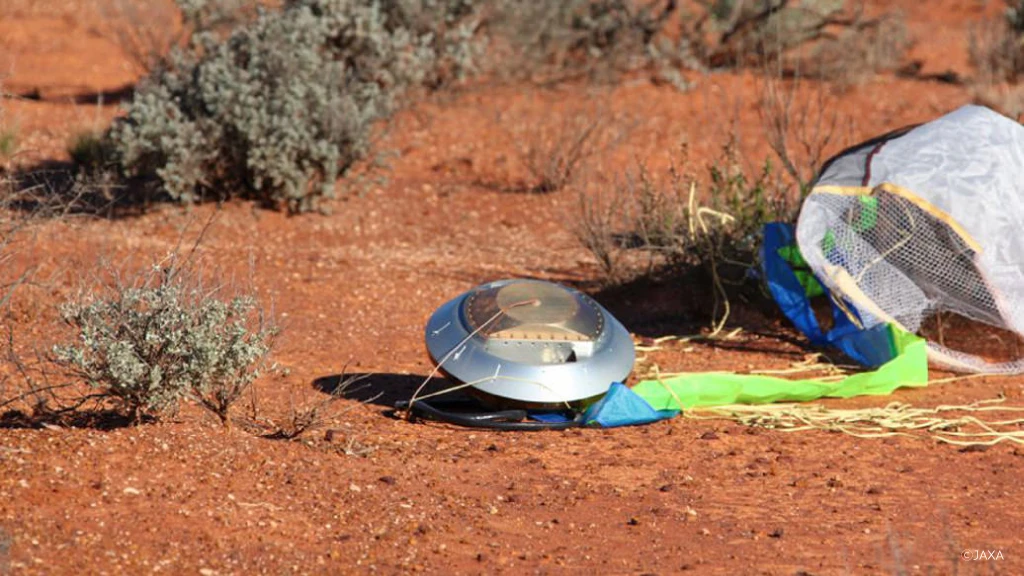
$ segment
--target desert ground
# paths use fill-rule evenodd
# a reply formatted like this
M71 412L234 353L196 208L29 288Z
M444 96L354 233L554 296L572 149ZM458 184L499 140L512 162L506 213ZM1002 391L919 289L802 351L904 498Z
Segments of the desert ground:
M388 409L408 397L433 367L424 349L424 323L437 306L480 283L508 277L540 278L583 288L619 317L645 351L630 382L654 365L667 372L787 368L813 352L775 310L742 308L729 319L730 339L653 342L662 336L706 333L709 319L693 309L712 289L703 281L642 284L606 289L596 259L579 243L570 225L579 201L575 192L523 193L513 186L523 177L502 113L557 121L582 102L600 98L608 114L632 118L625 139L593 162L595 171L614 173L640 158L663 167L682 140L696 163L712 160L733 128L740 134L745 156L759 162L770 154L756 109L758 78L752 71L686 72L694 87L684 93L641 76L598 89L572 82L546 87L478 84L418 102L395 115L382 139L397 154L384 182L341 194L327 213L292 216L240 201L192 206L159 205L140 215L62 218L35 223L20 235L8 267L35 270L0 318L22 352L47 346L64 331L56 312L98 261L150 263L209 225L199 250L228 278L250 279L283 328L272 357L282 370L255 383L262 413L278 416L327 396L322 385L343 372L369 375L364 388L332 404L325 425L293 442L268 438L239 426L226 429L202 409L187 405L173 419L134 426L11 424L0 429L0 574L568 573L631 574L1024 574L1023 451L1010 443L968 450L923 436L866 438L822 431L789 432L684 416L642 427L522 433L487 432L395 418ZM121 110L117 95L138 80L138 71L103 32L99 1L5 0L0 5L0 75L3 79L5 121L17 130L20 165L58 169L68 162L67 142L82 130L103 129ZM828 96L844 120L844 134L831 150L907 124L927 121L976 98L968 83L941 79L971 77L966 44L970 24L999 13L1001 4L958 0L899 1L868 6L901 8L914 41L907 58L920 64L915 76L885 73ZM900 402L925 407L1006 397L1006 404L1024 406L1024 386L1018 377L982 377L897 392L890 397L824 401L830 407L861 408ZM999 559L981 562L961 559L970 550L1000 551Z

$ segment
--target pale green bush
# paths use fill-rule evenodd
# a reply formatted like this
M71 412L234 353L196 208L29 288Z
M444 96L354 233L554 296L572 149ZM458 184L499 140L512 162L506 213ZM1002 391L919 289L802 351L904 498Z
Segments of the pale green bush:
M371 125L392 112L399 96L409 87L426 82L438 85L447 74L461 74L472 64L459 39L465 37L463 2L430 0L380 3L367 0L292 0L279 11L262 11L253 22L238 27L225 42L214 34L201 31L194 34L187 50L174 53L168 64L143 83L124 117L109 132L120 164L127 176L154 178L160 190L176 201L189 202L242 195L295 213L318 208L320 199L333 197L335 180L370 152Z
M264 367L275 330L267 324L256 299L245 295L222 299L193 280L191 275L178 269L157 269L129 285L110 285L91 297L67 303L61 307L62 318L76 331L76 341L54 347L55 360L83 380L100 396L115 401L133 422L173 414L182 400L188 398L197 400L227 424L231 405L238 400Z

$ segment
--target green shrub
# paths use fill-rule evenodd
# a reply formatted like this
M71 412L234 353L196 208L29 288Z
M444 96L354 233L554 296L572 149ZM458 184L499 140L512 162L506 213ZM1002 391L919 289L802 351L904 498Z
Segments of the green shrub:
M717 251L721 258L720 263L727 264L756 265L756 255L761 243L762 229L766 223L774 221L795 221L804 195L789 195L786 188L780 185L774 173L771 161L766 159L756 172L749 174L742 164L735 141L730 141L724 147L719 162L708 167L710 206L714 211L729 215L728 221L723 221L724 225L711 228L710 239L711 251Z
M2 105L2 100L4 93L2 84L0 84L0 171L3 171L4 166L11 158L16 153L18 144L17 137L17 132L9 125L5 116L5 111Z
M391 0L380 4L390 28L404 29L411 37L417 39L425 47L428 58L424 62L419 81L429 88L441 88L479 71L485 46L479 31L484 22L487 0Z
M0 162L4 162L11 158L17 149L17 135L12 129L0 127Z
M103 132L95 130L84 130L73 135L68 144L67 151L73 162L78 166L88 170L100 169L108 166L112 159L112 152L110 145Z
M115 123L109 135L126 176L154 177L170 198L185 202L242 195L295 212L315 209L322 198L332 198L335 180L370 152L370 133L373 122L390 114L403 90L418 83L442 81L441 65L457 74L469 66L465 52L459 49L464 32L456 25L464 16L464 2L430 0L382 3L365 0L291 0L280 11L262 12L254 21L236 29L225 42L212 33L196 32L186 50L173 53L168 66L159 70L140 87L124 118ZM436 34L442 23L451 34Z
M678 274L689 275L693 272L708 279L713 302L708 302L718 330L722 327L729 313L729 301L735 296L755 292L756 286L747 282L756 263L764 224L775 220L792 221L798 214L800 195L789 193L776 176L768 160L754 173L744 168L734 141L724 146L721 158L708 166L703 185L685 171L688 167L685 151L681 163L672 165L660 179L641 163L636 170L627 172L612 186L608 194L581 194L580 215L575 231L579 240L594 255L610 282L631 281L634 271L624 269L624 262L636 263L636 255L646 255L644 275Z
M761 228L769 221L794 219L799 207L798 199L790 199L774 177L771 162L766 160L757 172L750 175L742 163L735 142L728 141L718 160L707 167L707 177L704 192L698 196L700 188L695 180L684 175L680 167L672 166L668 172L667 184L657 184L647 169L641 165L633 187L637 198L635 216L629 224L632 231L640 241L639 247L661 253L674 265L697 265L707 267L733 263L749 266L755 264L755 254L760 244Z
M681 162L672 164L662 178L658 178L641 162L635 170L625 172L610 189L610 195L596 204L583 195L581 226L577 234L601 262L612 262L616 250L639 249L656 255L672 265L716 266L725 263L753 266L760 241L761 229L765 223L777 220L791 221L797 216L801 199L799 195L790 196L773 171L771 162L766 160L757 172L749 173L740 159L735 141L725 143L719 159L708 165L704 184L686 173L688 166L685 151Z
M54 347L55 360L81 378L102 397L116 401L133 422L174 413L182 399L193 398L216 414L224 424L228 424L229 409L260 373L271 346L274 329L267 326L257 302L250 295L222 299L213 294L180 268L155 269L128 285L111 285L98 295L84 300L67 303L61 307L62 318L76 330L77 342Z

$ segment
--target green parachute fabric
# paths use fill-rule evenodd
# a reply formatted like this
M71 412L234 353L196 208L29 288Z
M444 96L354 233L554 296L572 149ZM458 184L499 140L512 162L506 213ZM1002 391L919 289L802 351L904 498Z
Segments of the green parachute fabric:
M631 389L656 410L673 410L736 404L765 404L777 402L804 402L826 397L843 398L865 395L887 395L902 387L924 387L928 381L927 345L922 338L889 325L894 355L892 359L873 371L850 375L839 381L803 380L791 380L769 376L722 373L700 373L686 374L662 380L644 380Z

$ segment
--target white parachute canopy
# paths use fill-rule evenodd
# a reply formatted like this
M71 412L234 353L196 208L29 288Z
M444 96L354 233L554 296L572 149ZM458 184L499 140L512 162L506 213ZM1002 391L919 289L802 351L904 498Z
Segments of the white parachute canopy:
M827 163L803 205L796 232L800 250L816 275L834 292L853 304L866 327L889 322L928 338L930 357L937 364L965 372L1024 373L1024 128L1019 123L981 106L966 106L926 124L894 132L844 151Z

